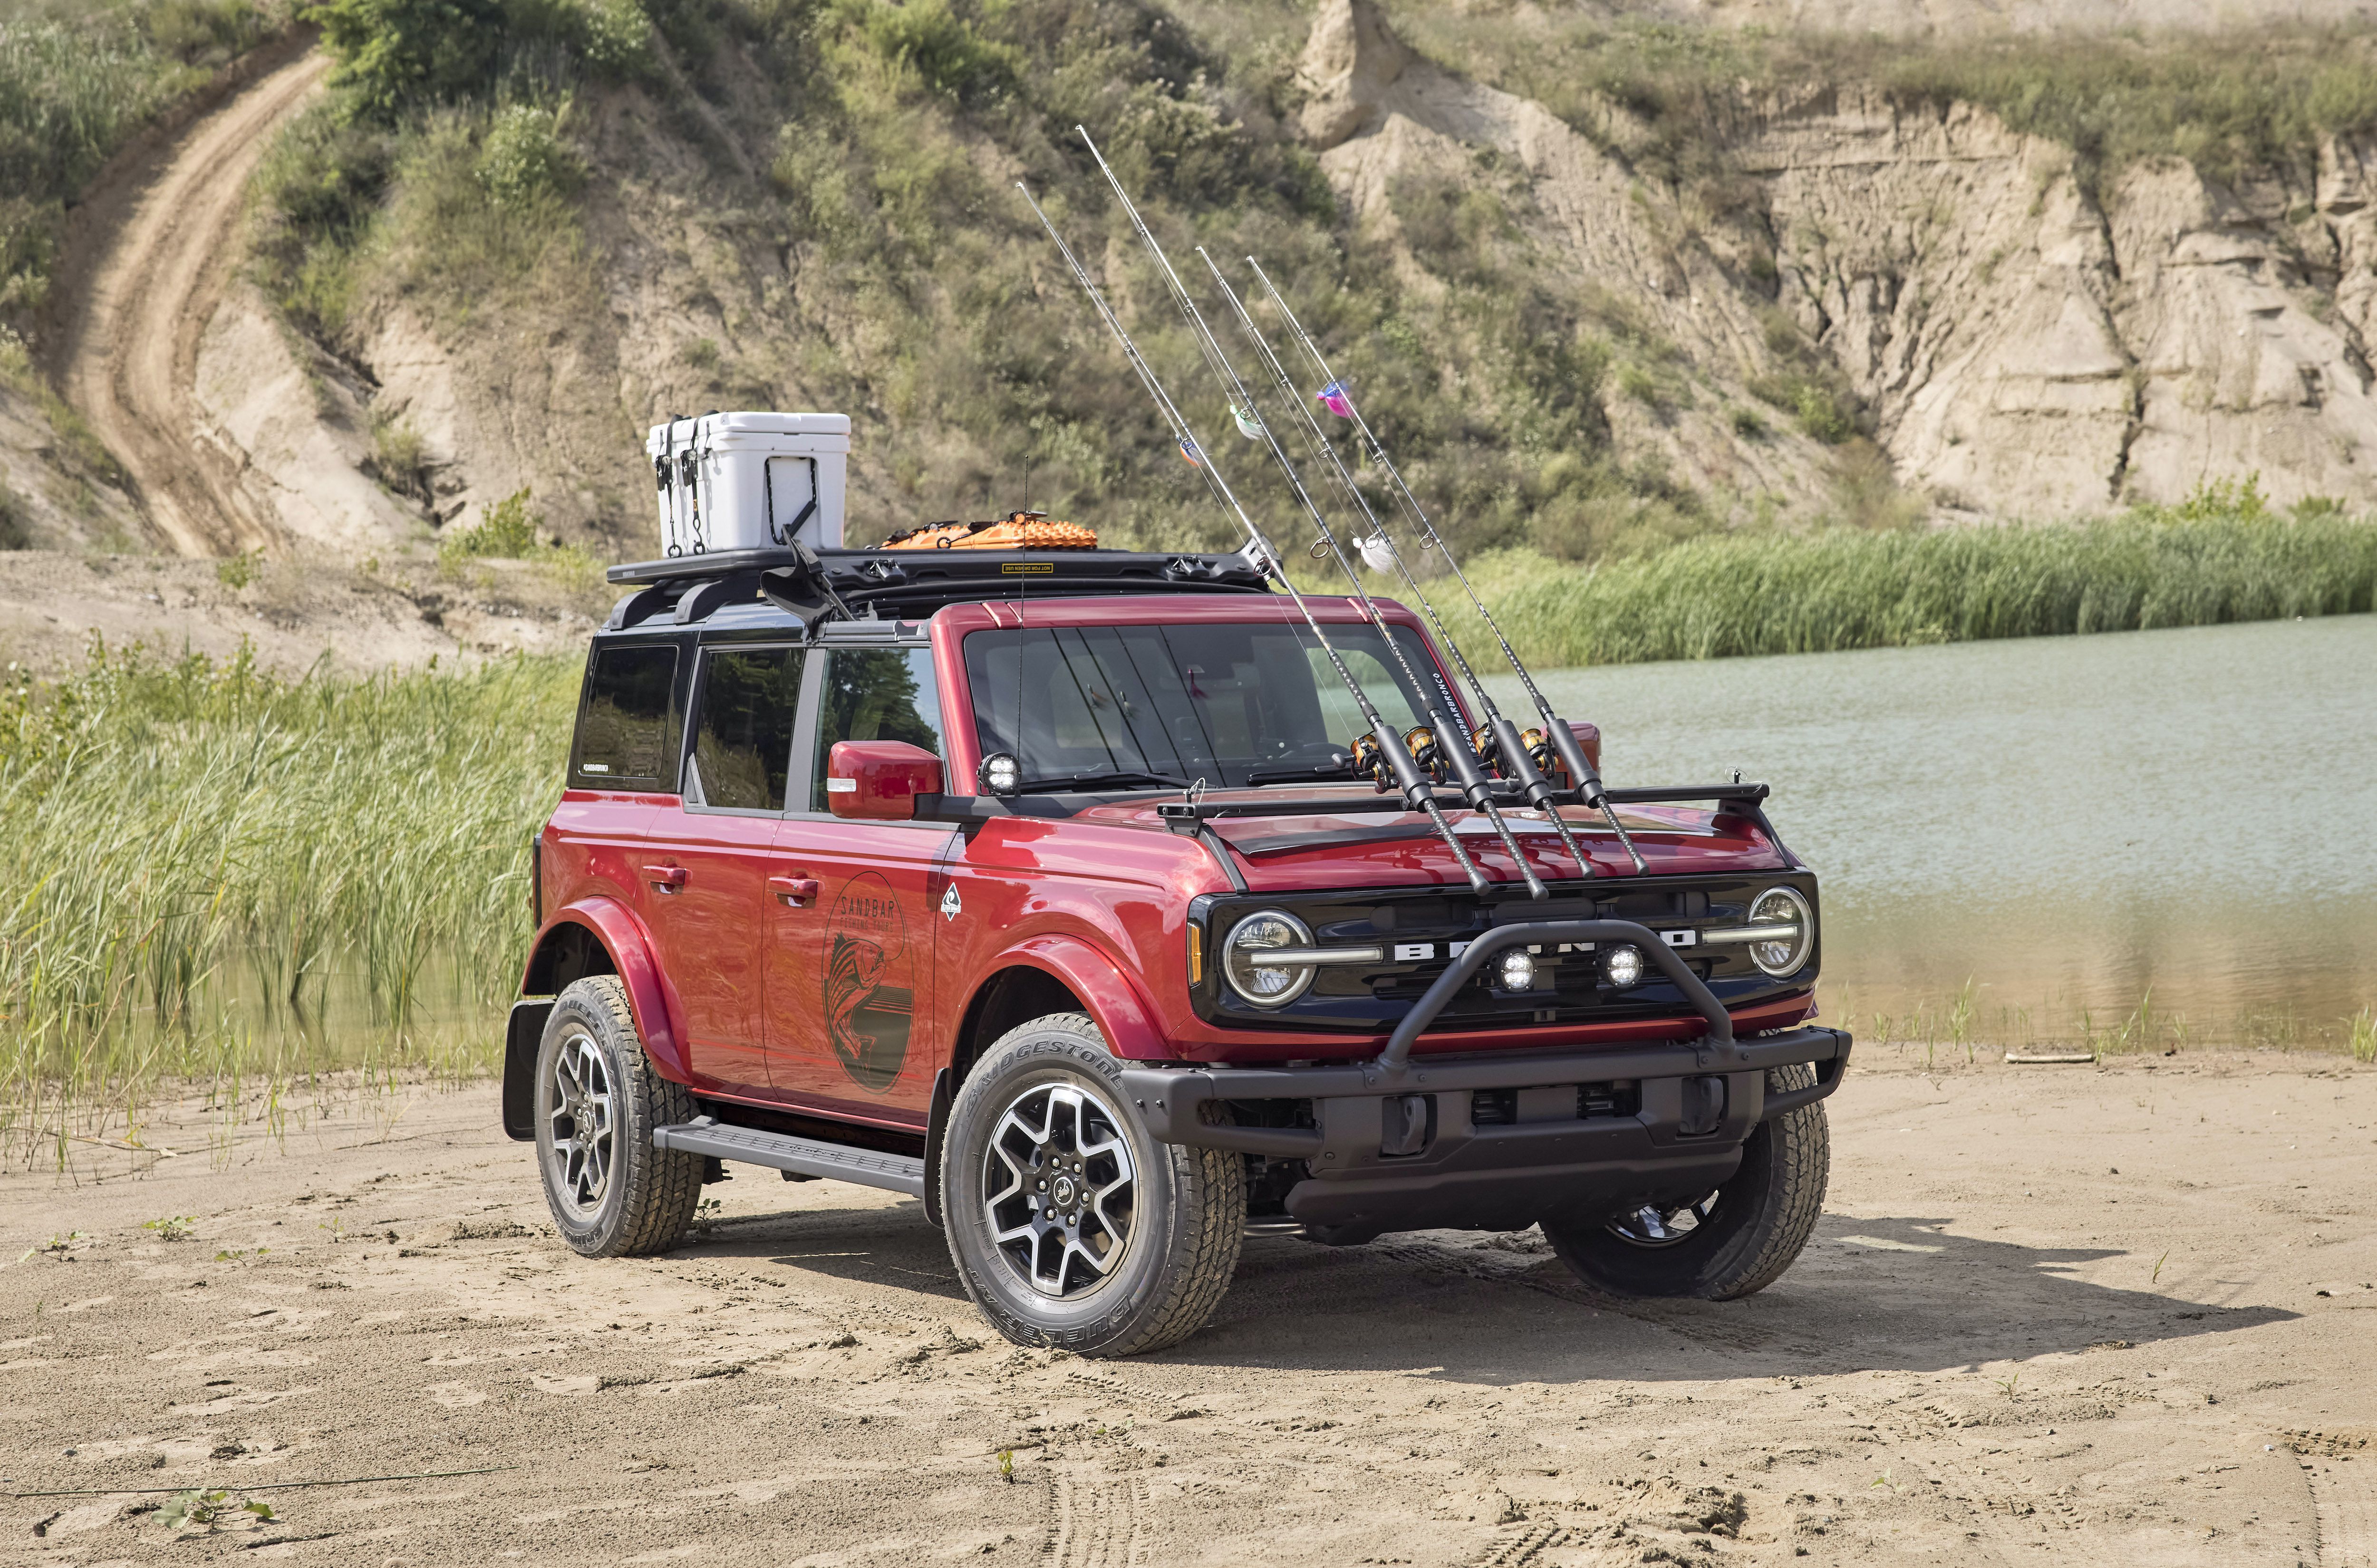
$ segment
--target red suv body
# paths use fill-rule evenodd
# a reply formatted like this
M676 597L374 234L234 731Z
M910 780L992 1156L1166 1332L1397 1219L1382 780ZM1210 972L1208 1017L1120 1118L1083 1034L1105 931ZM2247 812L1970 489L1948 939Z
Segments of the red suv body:
M931 574L888 552L833 552L808 572L759 560L661 564L595 638L566 791L537 842L534 937L507 1053L506 1125L539 1145L585 1218L645 1159L716 1179L727 1158L909 1191L939 1224L960 1206L950 1160L986 1216L961 1270L995 1323L1017 1338L1129 1350L1180 1333L1066 1307L1107 1289L1131 1247L1156 1248L1164 1161L1243 1189L1229 1241L1248 1226L1344 1243L1417 1226L1603 1228L1655 1261L1689 1241L1690 1206L1726 1189L1760 1133L1836 1086L1849 1039L1812 1027L1817 886L1764 818L1762 786L1614 792L1647 868L1639 873L1596 813L1564 805L1586 875L1540 812L1503 807L1550 898L1532 901L1494 827L1449 790L1443 810L1492 888L1478 896L1425 818L1351 778L1312 737L1331 729L1332 698L1302 616L1223 557L997 557ZM1081 1017L1096 1063L1079 1088L1025 1086L952 1157L951 1132L977 1068L1034 1022ZM1465 731L1478 724L1416 615L1381 603L1397 648L1434 692L1400 692L1411 716L1448 704ZM1379 632L1354 600L1310 599L1320 629L1396 692ZM599 980L626 1009L639 1064L591 1023L563 1041L555 1002ZM1084 1194L1105 1179L1108 1213L1030 1197L1044 1188ZM606 1232L581 1251L641 1250Z

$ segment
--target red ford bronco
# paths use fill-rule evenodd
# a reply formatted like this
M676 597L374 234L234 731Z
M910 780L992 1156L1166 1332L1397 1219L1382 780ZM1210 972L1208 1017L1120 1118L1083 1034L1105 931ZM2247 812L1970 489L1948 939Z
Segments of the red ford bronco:
M1351 600L1309 598L1308 624L1247 556L1015 550L811 550L800 545L696 554L613 572L633 588L592 641L563 799L535 844L533 944L508 1029L502 1114L512 1137L533 1140L551 1212L570 1246L596 1257L672 1247L727 1160L907 1193L944 1232L964 1289L1004 1336L1096 1355L1155 1350L1194 1333L1223 1298L1247 1233L1347 1244L1413 1228L1541 1229L1583 1280L1619 1294L1738 1298L1775 1280L1808 1241L1828 1178L1827 1096L1846 1066L1850 1037L1810 1023L1818 963L1817 883L1766 821L1763 785L1608 791L1643 868L1600 813L1504 794L1506 837L1451 787L1441 813L1487 880L1481 894L1426 815L1353 772L1349 747L1366 725L1315 640L1320 629L1396 730L1467 712L1418 617L1381 600L1387 636ZM1509 850L1515 843L1548 897L1532 897Z

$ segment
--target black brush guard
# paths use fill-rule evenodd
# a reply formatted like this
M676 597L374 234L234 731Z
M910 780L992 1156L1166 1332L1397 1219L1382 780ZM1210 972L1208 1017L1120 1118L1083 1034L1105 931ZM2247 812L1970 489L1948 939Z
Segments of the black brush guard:
M1159 1141L1306 1161L1310 1175L1288 1194L1286 1210L1322 1240L1356 1242L1388 1230L1437 1227L1517 1229L1551 1215L1699 1197L1731 1175L1756 1124L1828 1096L1839 1086L1853 1043L1847 1032L1814 1026L1737 1040L1726 1008L1690 967L1650 929L1628 920L1573 920L1506 924L1481 933L1420 998L1373 1061L1310 1067L1125 1067L1121 1084ZM1698 1040L1413 1059L1412 1048L1451 999L1497 954L1511 947L1578 943L1631 943L1680 990L1707 1027ZM1313 1126L1240 1125L1229 1102L1311 1101ZM1637 1085L1640 1107L1630 1114L1581 1114L1585 1086ZM1471 1114L1479 1090L1517 1090L1515 1123L1479 1125ZM1770 1095L1767 1070L1801 1063L1815 1068L1814 1084Z

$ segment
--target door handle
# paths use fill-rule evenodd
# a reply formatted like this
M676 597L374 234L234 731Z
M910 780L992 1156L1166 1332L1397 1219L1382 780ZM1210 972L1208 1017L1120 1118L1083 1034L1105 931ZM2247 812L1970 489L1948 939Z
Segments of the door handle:
M786 876L772 876L768 879L768 887L783 904L794 908L806 908L814 903L820 892L820 883L815 878Z
M647 865L642 868L645 878L656 887L670 893L680 892L687 881L688 872L682 866Z

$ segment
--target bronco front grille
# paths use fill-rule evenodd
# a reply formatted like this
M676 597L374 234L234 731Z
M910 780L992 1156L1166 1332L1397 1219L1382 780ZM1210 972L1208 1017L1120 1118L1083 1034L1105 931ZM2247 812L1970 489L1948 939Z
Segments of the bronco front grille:
M1521 897L1480 898L1429 889L1397 888L1324 895L1251 895L1200 898L1198 917L1210 943L1219 943L1239 919L1258 909L1281 909L1306 922L1317 946L1375 948L1384 961L1320 967L1305 992L1286 1007L1266 1011L1245 1004L1219 982L1218 964L1211 961L1196 994L1199 1012L1212 1021L1261 1028L1389 1029L1451 967L1458 947L1497 925L1533 920L1618 919L1634 921L1660 934L1728 1006L1738 1007L1807 989L1814 975L1816 950L1800 974L1777 980L1756 968L1742 944L1702 944L1700 932L1746 923L1750 903L1764 889L1783 884L1797 888L1814 904L1814 879L1804 873L1768 873L1613 881L1584 896L1533 903ZM1584 944L1533 946L1535 983L1525 992L1500 992L1481 978L1449 1001L1434 1026L1439 1030L1608 1021L1671 1015L1687 1006L1675 986L1654 971L1643 982L1622 990L1607 985L1599 954Z

